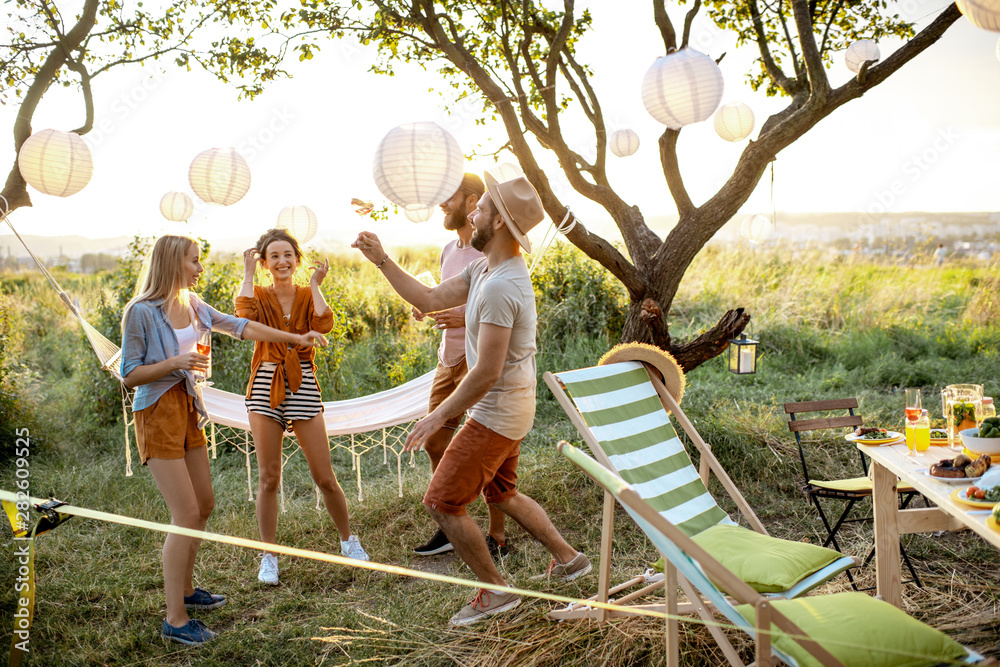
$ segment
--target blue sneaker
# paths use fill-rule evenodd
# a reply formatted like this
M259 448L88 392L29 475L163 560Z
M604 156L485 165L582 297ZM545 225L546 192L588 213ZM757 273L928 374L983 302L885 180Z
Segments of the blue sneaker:
M169 624L164 620L162 630L162 636L166 639L188 645L200 645L214 638L217 634L212 631L200 620L191 619L183 626L179 627L175 627Z
M224 606L227 602L226 596L212 594L200 588L195 588L193 595L183 597L185 609L208 610L215 609Z

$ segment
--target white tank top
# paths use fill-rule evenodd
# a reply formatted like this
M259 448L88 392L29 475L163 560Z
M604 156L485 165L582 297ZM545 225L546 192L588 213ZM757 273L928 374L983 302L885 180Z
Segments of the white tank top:
M185 354L195 351L198 336L194 326L194 318L196 316L192 308L191 317L192 315L192 323L181 329L173 328L178 340L179 354Z

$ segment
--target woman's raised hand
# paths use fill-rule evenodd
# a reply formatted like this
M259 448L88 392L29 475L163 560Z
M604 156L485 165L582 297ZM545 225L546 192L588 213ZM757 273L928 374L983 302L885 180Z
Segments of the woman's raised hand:
M259 255L256 248L250 248L245 250L243 254L245 275L251 276L254 274Z
M310 331L305 334L302 334L298 336L300 340L297 344L304 347L322 346L326 346L328 343L327 339L321 334L315 331Z
M329 259L322 262L318 261L314 262L312 269L313 272L310 281L312 285L319 286L325 278L329 270Z

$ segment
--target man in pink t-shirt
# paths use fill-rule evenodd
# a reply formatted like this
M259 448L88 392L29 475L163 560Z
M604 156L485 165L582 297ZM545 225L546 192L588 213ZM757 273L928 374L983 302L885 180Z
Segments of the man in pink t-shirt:
M441 282L459 275L469 263L484 256L471 246L473 227L468 216L475 210L478 201L485 191L485 186L481 178L474 174L466 173L459 188L453 196L440 205L445 215L444 229L457 232L458 238L445 246L441 255ZM435 327L444 331L438 353L438 363L431 391L428 412L433 412L455 389L468 372L465 347L465 305L459 307L427 315L435 321ZM462 414L458 414L445 422L444 426L429 438L425 446L433 473L461 422ZM490 523L487 535L487 545L496 560L508 552L505 536L505 514L497 508L489 505ZM452 545L442 530L438 529L428 542L413 549L417 555L430 556L454 550ZM413 316L421 321L426 315L413 308Z

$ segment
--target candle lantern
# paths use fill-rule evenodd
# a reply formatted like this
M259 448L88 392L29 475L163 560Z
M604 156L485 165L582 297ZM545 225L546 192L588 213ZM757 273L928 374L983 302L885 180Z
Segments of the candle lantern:
M760 342L749 338L743 332L738 338L729 340L729 356L728 365L729 371L735 374L755 374L756 370L757 346Z

